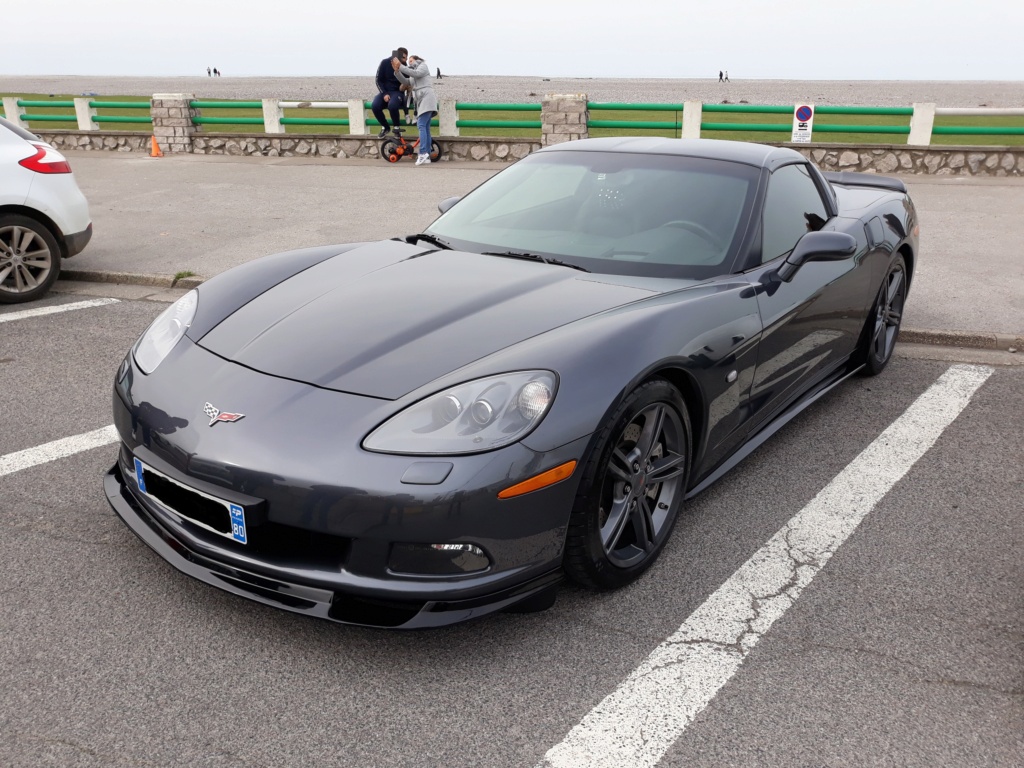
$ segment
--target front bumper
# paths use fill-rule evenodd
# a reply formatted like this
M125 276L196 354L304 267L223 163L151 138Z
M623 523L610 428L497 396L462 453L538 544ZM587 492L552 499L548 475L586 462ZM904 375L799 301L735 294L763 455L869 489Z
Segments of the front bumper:
M226 560L216 552L198 546L167 516L141 502L130 489L119 461L104 477L104 490L114 511L143 542L181 572L228 592L285 610L347 624L406 629L437 627L464 621L504 609L555 587L562 578L560 567L530 578L518 584L473 597L458 597L469 585L462 583L458 589L439 594L436 599L410 599L402 593L390 594L379 589L366 592L334 588L312 575L304 576L252 562L243 568Z
M550 587L560 576L565 533L579 480L577 476L515 498L499 499L498 492L548 469L583 456L589 436L547 451L533 451L520 442L488 453L445 457L402 456L364 451L358 440L402 404L326 390L262 374L221 359L188 341L182 341L152 375L143 375L128 355L118 373L112 400L114 422L122 441L119 462L105 481L108 499L119 515L147 544L182 571L222 589L283 608L352 624L410 628L454 623L512 605ZM205 402L224 403L247 415L236 423L211 426L202 406ZM237 539L223 528L226 507L241 507L245 536ZM448 552L462 546L474 551L465 557Z

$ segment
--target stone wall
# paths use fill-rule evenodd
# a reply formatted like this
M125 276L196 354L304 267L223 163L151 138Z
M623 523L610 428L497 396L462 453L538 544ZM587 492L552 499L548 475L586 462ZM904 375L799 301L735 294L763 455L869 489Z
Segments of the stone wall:
M787 144L811 159L824 170L872 171L885 174L923 174L945 176L963 176L1024 177L1024 146L1004 147L940 146L910 148L904 145L855 146L838 144L813 143L797 145ZM300 135L216 133L197 132L193 137L193 152L203 154L327 157L379 157L379 139L325 134ZM445 149L442 160L472 160L512 162L540 148L540 140L505 137L461 137L438 137ZM43 131L37 134L59 149L150 152L150 134L120 131Z
M148 154L151 149L151 134L125 131L52 131L35 129L34 133L57 149L114 151L125 152L144 152Z
M986 147L956 146L909 147L902 145L886 145L864 146L812 144L808 145L789 145L811 159L821 170L874 172L885 174L925 174L941 176L1024 176L1024 147Z

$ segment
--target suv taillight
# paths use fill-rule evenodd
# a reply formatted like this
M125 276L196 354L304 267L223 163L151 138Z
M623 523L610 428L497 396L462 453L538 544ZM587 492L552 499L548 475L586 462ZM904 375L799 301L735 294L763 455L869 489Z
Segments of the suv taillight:
M31 142L31 144L36 150L36 154L19 161L19 165L35 172L46 174L52 174L71 173L70 165L63 156L47 144Z

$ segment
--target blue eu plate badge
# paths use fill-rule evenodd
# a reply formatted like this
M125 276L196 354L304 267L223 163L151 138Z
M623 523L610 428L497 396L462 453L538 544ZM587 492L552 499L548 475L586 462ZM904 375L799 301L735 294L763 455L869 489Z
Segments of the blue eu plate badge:
M134 462L136 473L136 477L139 489L143 493L147 493L143 473L143 464L136 458Z
M247 539L244 512L243 508L232 503L229 508L231 519L231 534L233 539L243 544L247 544Z

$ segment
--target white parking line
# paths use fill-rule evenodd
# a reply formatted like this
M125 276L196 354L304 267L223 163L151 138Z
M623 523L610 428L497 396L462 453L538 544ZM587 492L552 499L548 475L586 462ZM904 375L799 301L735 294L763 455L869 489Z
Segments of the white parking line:
M57 440L32 448L0 456L0 477L25 469L79 453L88 450L117 442L120 438L113 424L99 429L78 435Z
M106 305L120 302L116 298L100 298L59 305L37 308L4 314L0 314L0 323L75 310Z
M594 708L568 735L545 755L538 768L595 767L654 767L685 729L740 667L753 648L881 499L929 449L963 409L993 370L989 367L958 365L951 367L897 419L695 611L617 689Z

